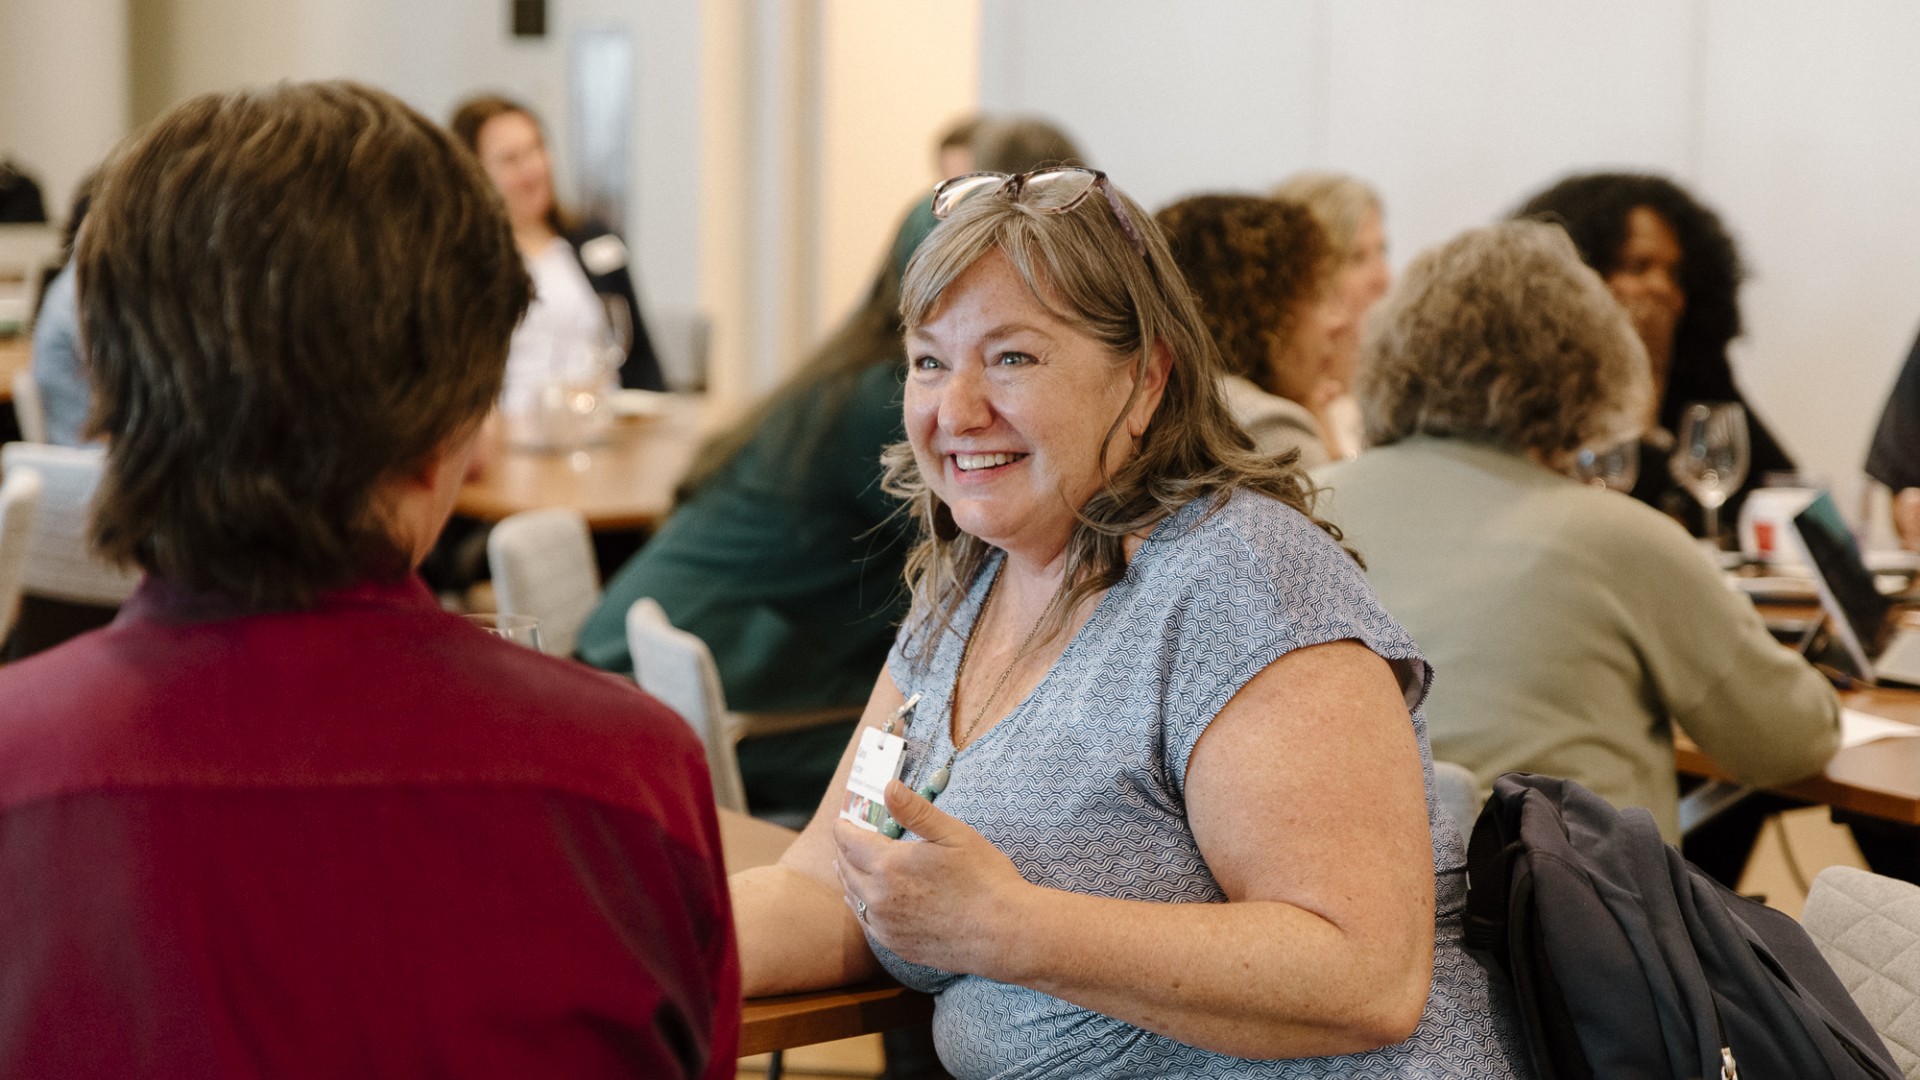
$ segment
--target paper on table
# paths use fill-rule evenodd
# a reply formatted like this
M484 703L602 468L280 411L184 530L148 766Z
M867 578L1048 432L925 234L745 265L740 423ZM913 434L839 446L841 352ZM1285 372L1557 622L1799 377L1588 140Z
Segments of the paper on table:
M1848 709L1841 709L1841 745L1843 749L1887 738L1920 736L1920 727Z

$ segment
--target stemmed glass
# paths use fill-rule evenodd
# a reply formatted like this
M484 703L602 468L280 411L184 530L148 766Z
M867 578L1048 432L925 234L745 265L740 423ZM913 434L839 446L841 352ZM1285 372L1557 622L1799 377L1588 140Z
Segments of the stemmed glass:
M1576 453L1571 472L1574 478L1592 486L1605 488L1622 493L1630 493L1637 479L1639 470L1639 442L1634 439L1628 439L1608 447L1582 449Z
M1704 532L1707 542L1717 544L1719 537L1718 510L1745 480L1749 466L1748 428L1744 408L1739 402L1705 402L1689 404L1682 415L1670 467L1673 478L1704 507Z

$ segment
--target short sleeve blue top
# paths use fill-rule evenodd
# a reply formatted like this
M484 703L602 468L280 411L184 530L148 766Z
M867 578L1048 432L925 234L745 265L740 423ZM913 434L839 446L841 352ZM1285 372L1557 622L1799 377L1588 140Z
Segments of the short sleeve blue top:
M1213 717L1254 676L1288 651L1338 640L1355 639L1392 663L1406 695L1426 774L1437 886L1437 941L1432 991L1418 1031L1403 1043L1358 1056L1253 1062L1204 1051L1029 989L910 964L869 939L883 966L906 985L939 994L934 1030L943 1063L958 1077L1419 1077L1504 1078L1519 1074L1511 1010L1483 968L1460 948L1460 911L1464 898L1464 850L1456 825L1434 800L1430 752L1420 706L1430 677L1410 637L1380 608L1353 559L1306 517L1268 497L1242 492L1217 505L1206 499L1189 504L1157 527L1033 693L954 759L951 780L938 805L990 839L1035 884L1096 895L1164 903L1219 903L1225 900L1187 826L1183 792L1188 758ZM961 653L998 562L973 583L945 634L910 621L889 657L889 672L903 693L922 695L908 725L904 779L917 786L952 755L951 697Z

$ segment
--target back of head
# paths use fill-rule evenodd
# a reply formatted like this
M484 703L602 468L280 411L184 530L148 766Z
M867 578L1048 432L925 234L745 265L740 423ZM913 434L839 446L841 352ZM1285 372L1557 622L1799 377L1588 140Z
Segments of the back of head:
M1645 352L1626 315L1595 272L1584 265L1564 232L1555 226L1521 220L1471 230L1417 257L1378 307L1358 384L1369 443L1384 446L1420 433L1495 443L1555 463L1584 446L1605 445L1640 433L1652 388Z
M1717 215L1672 180L1657 175L1629 173L1586 173L1566 177L1528 199L1512 216L1554 222L1564 228L1589 266L1604 278L1616 271L1628 233L1630 212L1638 206L1653 210L1673 231L1682 253L1677 282L1685 296L1685 306L1675 330L1673 367L1669 383L1669 400L1679 391L1695 396L1729 396L1732 381L1725 357L1727 344L1742 331L1736 291L1746 275L1734 241ZM1726 388L1713 393L1722 381Z
M1009 116L983 118L972 131L971 146L975 171L1016 174L1051 165L1084 165L1085 161L1079 149L1067 134L1051 122L1037 117Z
M1362 180L1345 174L1325 171L1305 171L1289 176L1271 192L1274 197L1303 205L1312 213L1324 230L1337 259L1345 259L1350 255L1368 214L1382 213L1382 204L1376 191Z
M296 606L364 576L404 574L408 560L388 532L382 487L476 428L500 390L508 338L531 292L498 199L474 160L447 133L384 92L336 81L196 97L172 110L122 146L110 160L77 253L82 323L96 382L93 427L112 440L92 532L100 551L190 588L222 593L262 607Z
M1297 399L1302 396L1301 380L1289 378L1285 368L1294 334L1307 307L1323 296L1335 264L1323 231L1306 208L1290 202L1244 195L1199 195L1180 200L1162 209L1156 216L1176 262L1196 298L1228 372L1251 380L1273 393Z

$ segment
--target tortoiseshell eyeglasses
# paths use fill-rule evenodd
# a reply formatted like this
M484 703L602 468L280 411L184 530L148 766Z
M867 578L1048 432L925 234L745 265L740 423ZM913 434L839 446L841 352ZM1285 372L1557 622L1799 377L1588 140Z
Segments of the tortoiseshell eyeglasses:
M945 219L963 202L980 195L1004 193L1008 199L1041 213L1062 213L1072 210L1097 189L1102 192L1120 227L1143 258L1147 253L1145 242L1121 199L1104 172L1075 166L1060 166L1014 175L995 172L970 173L944 180L934 191L932 209L936 219Z

